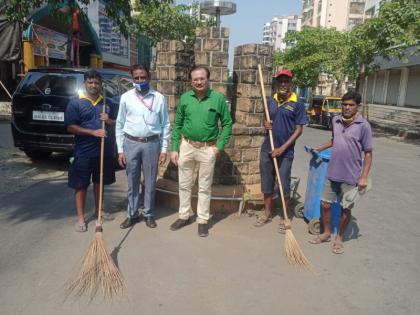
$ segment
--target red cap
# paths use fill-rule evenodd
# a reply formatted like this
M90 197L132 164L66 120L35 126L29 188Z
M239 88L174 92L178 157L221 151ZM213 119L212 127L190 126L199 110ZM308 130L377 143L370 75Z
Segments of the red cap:
M292 72L290 71L292 70L286 69L280 69L282 70L278 70L276 77L276 78L282 75L292 78L293 76Z

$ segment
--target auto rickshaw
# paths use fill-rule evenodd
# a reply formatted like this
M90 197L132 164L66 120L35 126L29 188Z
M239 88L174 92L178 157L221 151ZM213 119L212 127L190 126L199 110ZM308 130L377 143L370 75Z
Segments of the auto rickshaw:
M306 113L308 118L308 126L314 124L320 124L321 114L322 105L324 97L316 95L317 96L313 96L309 106Z
M341 98L337 97L328 96L324 97L314 97L312 103L307 112L308 120L308 126L312 124L317 124L326 127L331 130L332 128L332 118L337 115L341 114Z

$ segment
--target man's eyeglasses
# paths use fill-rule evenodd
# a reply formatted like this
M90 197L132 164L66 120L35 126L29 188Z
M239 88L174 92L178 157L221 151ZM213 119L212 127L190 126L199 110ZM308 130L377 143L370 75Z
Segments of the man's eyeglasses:
M200 78L196 79L191 80L196 83L199 82L205 82L208 80L205 78Z
M133 77L133 80L139 81L140 80L146 80L149 78L146 76L136 76L138 77Z

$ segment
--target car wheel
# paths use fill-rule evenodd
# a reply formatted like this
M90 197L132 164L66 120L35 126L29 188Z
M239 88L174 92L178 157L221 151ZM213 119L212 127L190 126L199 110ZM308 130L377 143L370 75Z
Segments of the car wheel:
M52 152L48 151L30 150L24 150L24 152L28 157L34 161L39 161L47 159L51 156Z
M317 235L321 233L321 223L319 218L315 218L311 220L310 220L308 224L308 229L310 234L312 234Z

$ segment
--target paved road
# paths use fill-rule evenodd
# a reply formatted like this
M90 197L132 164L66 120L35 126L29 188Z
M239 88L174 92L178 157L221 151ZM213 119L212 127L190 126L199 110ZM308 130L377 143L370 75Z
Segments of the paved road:
M329 244L311 245L306 241L309 237L306 224L301 219L294 220L293 231L303 250L317 268L317 275L295 270L288 265L282 253L283 237L276 232L277 220L262 228L252 228L254 218L218 215L214 217L209 238L201 239L196 235L196 224L177 232L169 231L168 226L177 217L172 209L159 209L158 228L151 230L140 224L127 231L120 230L118 225L124 218L124 212L118 212L117 221L105 224L104 237L125 278L128 290L127 297L110 303L96 298L90 305L83 301L63 303L63 285L77 266L93 235L93 221L89 226L89 232L84 234L73 233L74 215L72 193L66 186L65 175L42 181L20 192L6 195L0 205L0 314L102 314L198 314L202 315L227 314L420 314L420 247L419 210L420 146L396 141L380 136L375 139L373 175L374 187L369 196L358 203L347 239L343 256L333 255ZM307 128L299 144L293 173L305 181L309 158L302 148L305 143L314 145L328 138L330 133L322 130ZM117 184L106 191L106 203L112 210L121 210L126 188L124 172L119 171ZM87 206L92 210L92 198ZM303 183L299 192L304 193Z
M13 146L13 142L11 132L10 121L6 120L1 120L0 118L0 136L1 134L0 148L12 148Z

